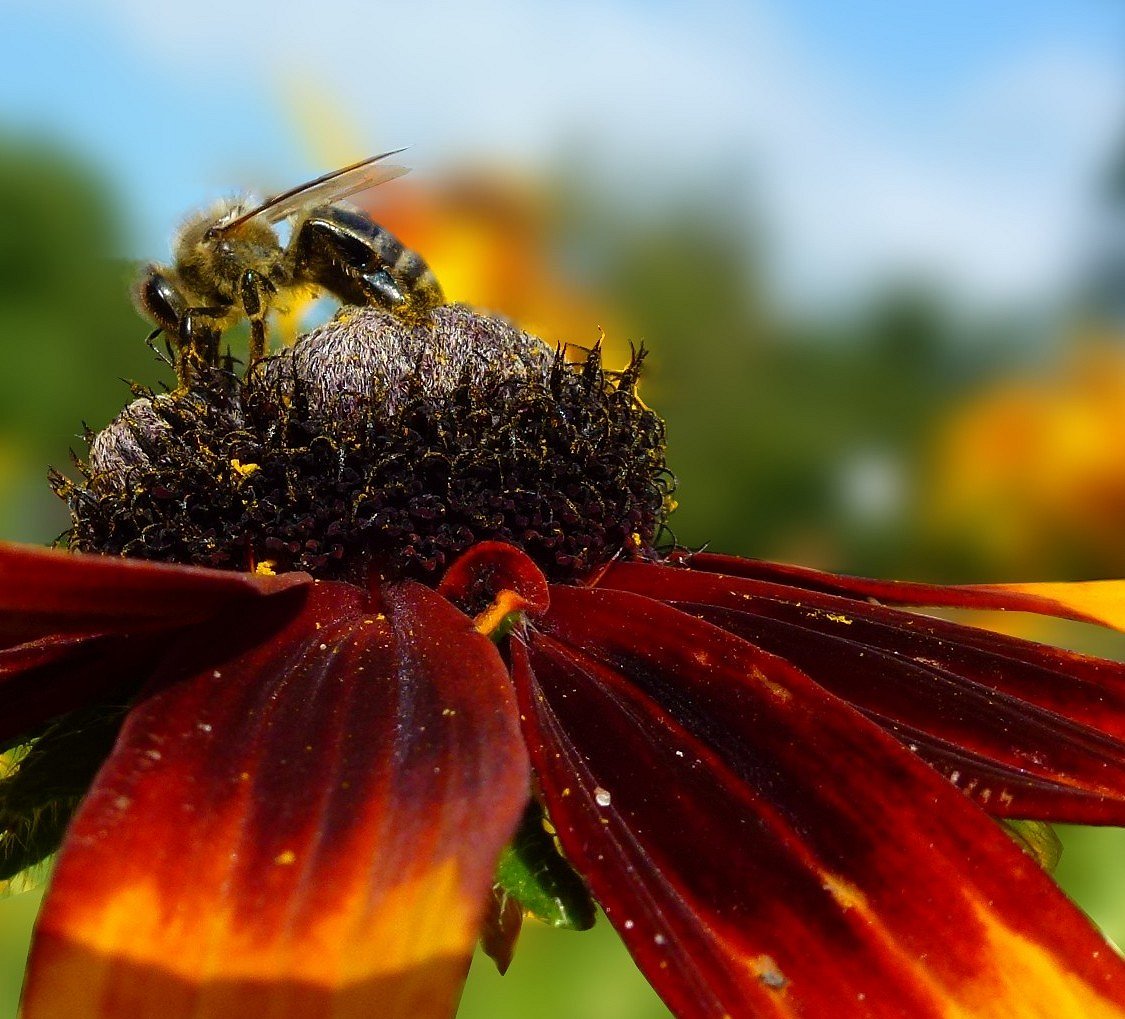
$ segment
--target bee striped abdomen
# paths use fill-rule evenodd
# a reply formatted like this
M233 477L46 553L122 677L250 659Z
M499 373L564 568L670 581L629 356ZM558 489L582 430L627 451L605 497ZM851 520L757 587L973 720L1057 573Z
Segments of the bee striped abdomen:
M435 275L423 259L391 233L357 210L336 206L315 209L299 227L295 254L297 274L319 283L349 303L363 304L386 303L383 297L387 287L380 287L373 293L372 280L384 274L403 297L402 310L408 313L423 313L445 302L444 295Z
M395 281L403 283L413 296L415 306L422 310L429 310L444 303L444 293L436 276L425 261L412 249L404 248L390 271Z

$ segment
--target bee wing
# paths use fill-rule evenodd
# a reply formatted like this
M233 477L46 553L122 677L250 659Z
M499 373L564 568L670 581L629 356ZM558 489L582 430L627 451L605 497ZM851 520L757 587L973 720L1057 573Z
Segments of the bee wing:
M272 197L233 220L215 228L216 233L229 233L249 220L262 216L272 223L276 223L312 206L330 204L405 174L410 168L399 165L379 162L404 150L399 149L377 155L326 174Z

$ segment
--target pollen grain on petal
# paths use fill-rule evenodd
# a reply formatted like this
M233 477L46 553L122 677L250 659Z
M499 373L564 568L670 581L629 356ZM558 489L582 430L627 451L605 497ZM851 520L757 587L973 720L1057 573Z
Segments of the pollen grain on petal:
M245 479L260 469L260 465L256 463L242 463L238 458L232 458L230 462L231 468L239 475Z
M842 909L849 910L854 908L866 912L870 908L864 895L855 885L836 875L825 873L822 876L822 883L824 888L833 898Z
M478 633L489 637L501 630L506 620L511 616L527 607L527 600L514 590L502 590L494 598L493 602L483 611L474 618L474 627Z
M773 697L782 702L787 702L791 700L792 694L785 686L770 677L758 666L751 666L749 673L750 679L765 688Z
M773 958L766 954L761 954L750 959L750 968L759 981L770 990L777 991L782 991L788 986L789 981L784 975Z

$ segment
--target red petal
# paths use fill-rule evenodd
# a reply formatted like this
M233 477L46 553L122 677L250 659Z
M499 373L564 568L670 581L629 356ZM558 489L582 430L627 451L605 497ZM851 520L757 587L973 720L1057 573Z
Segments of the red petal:
M1125 824L1125 746L1120 741L1008 695L999 694L929 663L919 664L854 641L731 610L680 605L685 609L791 662L831 692L851 703L938 769L994 816L1093 824Z
M162 635L116 636L78 636L49 638L0 650L0 695L4 708L0 721L0 744L30 732L51 718L120 695L124 704L140 688L151 674L160 656L161 643L168 638Z
M1085 582L976 585L940 585L854 577L823 572L804 567L709 553L697 553L688 560L692 569L776 582L799 588L857 598L874 598L889 604L1016 611L1067 618L1125 630L1125 581L1111 580Z
M1092 823L1125 823L1125 677L1123 666L898 610L763 582L674 568L631 564L618 567L603 580L608 585L668 601L702 616L793 662L825 687L860 708L945 773L995 815Z
M296 573L270 577L67 552L0 542L0 648L52 634L122 632L183 625L210 617L236 600L279 592L312 581L306 574Z
M720 630L649 599L616 592L553 587L551 612L512 656L534 766L559 838L655 987L682 1016L927 1017L1125 1016L1125 965L1029 858L980 811L874 725L789 665Z
M768 615L797 609L807 626L851 636L863 630L863 641L921 662L933 660L990 688L1001 690L1125 738L1125 665L985 630L869 602L775 583L650 564L617 564L606 573L598 585L650 595L664 601L689 601ZM1024 663L1035 668L1019 669L1015 663Z
M439 1016L451 1013L476 939L496 859L527 799L528 773L510 682L493 644L473 631L469 620L433 592L413 583L384 589L381 602L346 584L312 585L302 610L279 622L273 601L248 606L239 616L187 634L153 692L132 712L115 750L71 828L37 929L24 1003L25 1019L71 1015L165 1019L193 1017Z

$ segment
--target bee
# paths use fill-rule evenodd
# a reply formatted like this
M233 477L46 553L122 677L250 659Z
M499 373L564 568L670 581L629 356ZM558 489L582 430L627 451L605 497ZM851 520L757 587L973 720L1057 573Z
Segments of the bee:
M148 264L134 287L134 299L139 311L157 327L151 338L164 332L175 352L177 372L185 385L194 365L217 363L222 332L246 317L250 325L250 364L266 354L266 319L271 307L283 308L288 294L326 290L347 304L382 306L415 321L445 301L439 282L422 258L356 208L337 204L350 196L404 174L407 168L380 162L402 150L394 150L338 169L254 205L244 199L227 200L188 219L174 239L172 263L168 265ZM289 244L283 245L274 227L284 220L293 220Z

